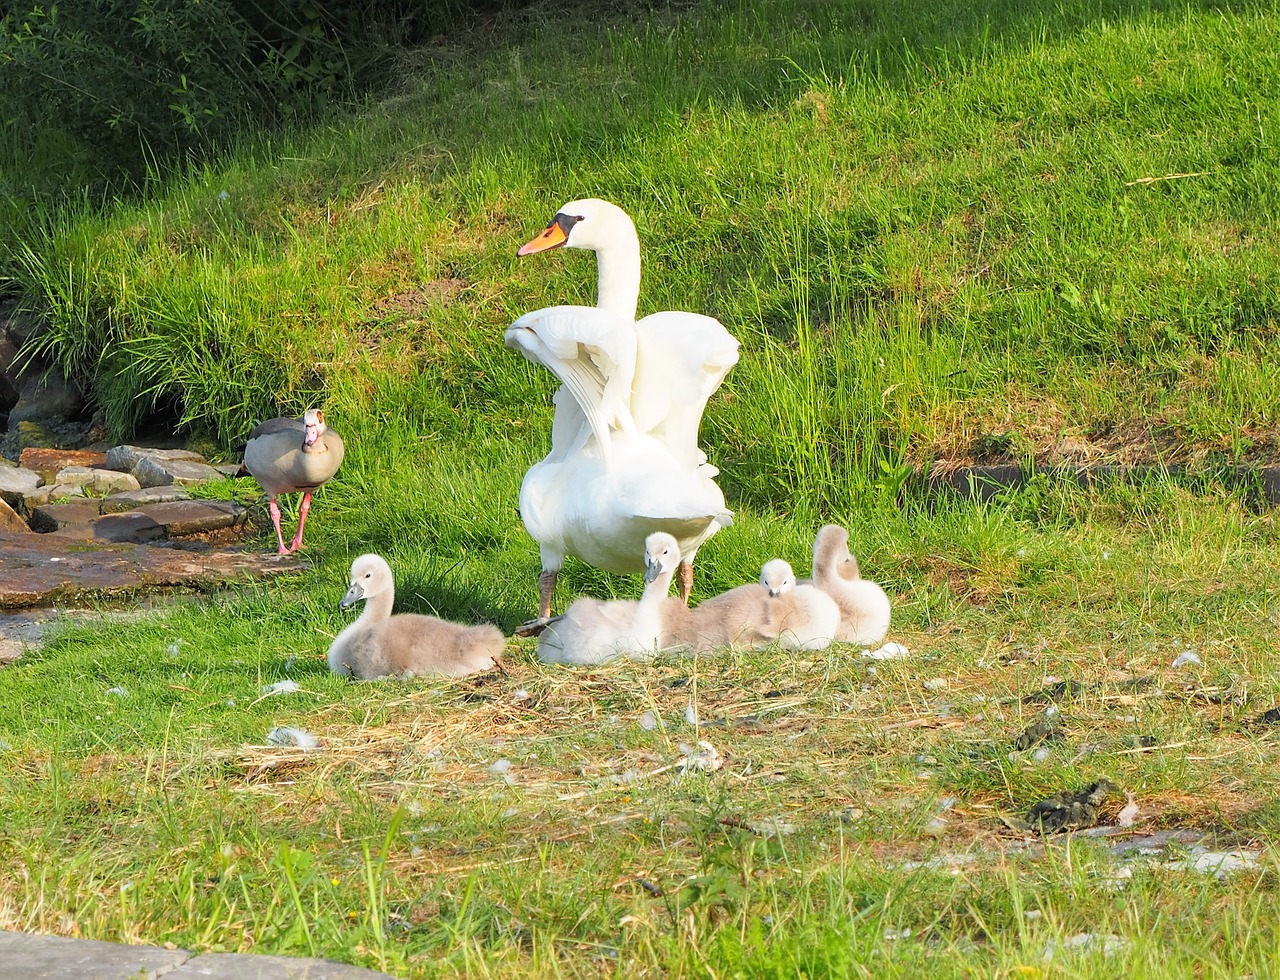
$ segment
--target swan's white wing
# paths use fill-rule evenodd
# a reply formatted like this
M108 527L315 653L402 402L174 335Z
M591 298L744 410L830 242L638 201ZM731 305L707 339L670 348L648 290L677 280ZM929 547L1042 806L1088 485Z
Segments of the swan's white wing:
M636 336L634 327L623 318L596 308L576 306L560 306L541 309L521 316L506 331L505 342L508 347L519 350L526 358L549 369L561 380L576 402L597 440L606 461L611 457L610 428L630 432L635 428L629 406L636 365Z
M697 445L701 418L707 402L738 358L739 342L713 317L685 312L660 312L636 322L637 354L635 375L630 406L638 430L660 439L681 464L691 469L704 463L706 458Z

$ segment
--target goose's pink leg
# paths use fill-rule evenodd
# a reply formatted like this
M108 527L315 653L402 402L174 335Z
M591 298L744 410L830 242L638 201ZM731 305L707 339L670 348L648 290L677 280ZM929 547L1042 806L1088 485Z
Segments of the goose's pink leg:
M269 511L277 536L279 544L278 555L284 555L290 553L283 541L281 526L281 512L275 497L269 497Z
M300 507L298 530L289 547L289 553L298 550L302 545L304 527L311 504L312 494L306 491L303 496Z

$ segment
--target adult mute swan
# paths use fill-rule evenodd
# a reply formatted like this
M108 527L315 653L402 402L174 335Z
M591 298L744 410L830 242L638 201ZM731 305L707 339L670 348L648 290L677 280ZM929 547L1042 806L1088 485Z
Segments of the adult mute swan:
M349 589L338 605L344 610L364 599L366 606L359 618L336 637L329 650L327 660L332 672L365 680L381 678L430 675L461 677L499 667L506 640L494 626L465 626L429 616L414 614L391 615L394 602L394 578L388 562L376 553L359 556L352 564Z
M595 251L598 265L598 306L554 306L523 315L506 331L505 344L553 372L563 383L556 393L551 452L527 472L521 487L520 511L528 532L539 544L541 559L539 619L517 632L534 632L549 619L555 582L568 554L604 570L619 573L638 572L645 537L660 530L674 535L681 552L677 578L681 600L687 603L693 580L692 562L699 546L733 518L714 479L718 472L698 447L698 429L708 399L738 359L739 343L715 318L688 312L661 312L636 320L641 268L639 240L630 217L615 205L595 198L564 204L544 232L518 250L521 257L561 246Z
M269 512L278 538L278 554L286 555L302 547L303 532L315 490L334 476L343 460L344 443L337 433L327 427L322 411L309 408L302 418L276 418L260 424L249 434L244 453L244 466L268 494ZM286 547L281 530L281 514L276 498L280 493L302 492L298 529L290 545Z

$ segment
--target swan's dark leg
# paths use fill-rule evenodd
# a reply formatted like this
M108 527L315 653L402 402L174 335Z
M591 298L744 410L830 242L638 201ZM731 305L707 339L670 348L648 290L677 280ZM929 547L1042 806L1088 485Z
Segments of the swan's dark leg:
M540 596L539 615L537 619L527 622L516 628L513 635L519 637L538 636L550 621L551 613L552 599L558 576L558 570L543 570L539 575L539 588Z
M679 597L687 607L692 589L693 581L693 569L690 561L681 561L677 569Z

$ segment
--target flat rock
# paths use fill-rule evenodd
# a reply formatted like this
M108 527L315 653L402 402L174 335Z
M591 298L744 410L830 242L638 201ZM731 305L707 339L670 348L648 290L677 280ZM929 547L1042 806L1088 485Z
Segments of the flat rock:
M24 646L21 641L4 637L0 637L0 668L21 658L24 652Z
M25 493L22 498L24 510L29 513L33 512L37 507L69 498L85 496L84 486L71 484L50 484Z
M148 504L155 504L190 499L190 494L182 489L171 485L167 486L130 490L104 497L100 502L101 513L109 514L132 510Z
M33 470L19 467L0 466L0 498L12 505L17 505L21 503L25 494L38 488L42 482L41 475Z
M218 980L382 980L390 975L325 959L307 959L272 955L217 953L210 953L194 957L178 969L164 976L173 980L193 980L197 978L214 978Z
M17 533L30 532L29 527L19 514L4 500L0 498L0 530Z
M0 960L4 965L4 976L26 980L135 980L139 975L185 980L208 978L212 980L389 980L390 975L325 959L248 954L215 953L196 955L187 950L123 944L93 940L0 931Z
M32 511L29 523L31 530L41 532L51 532L60 530L70 525L86 524L98 518L100 512L98 501L88 499L67 503L42 505L37 507Z
M19 534L0 531L0 608L22 608L88 597L154 590L171 586L197 586L219 584L246 577L259 578L306 568L304 562L293 556L239 552L194 552L156 545L103 543L99 546L53 534Z
M133 472L141 487L145 488L149 487L171 485L194 485L222 478L222 474L209 464L187 460L158 460L153 457L148 456L140 459Z
M51 481L58 471L70 466L106 467L106 453L87 450L76 450L45 448L27 448L20 453L19 462L22 467L35 471Z
M181 449L157 449L127 445L122 445L107 449L105 466L110 469L132 473L142 458L147 457L162 461L184 460L205 463L205 458L197 452Z
M248 516L248 509L235 502L215 500L186 500L164 503L150 504L137 509L133 513L146 516L164 528L167 536L172 537L203 533L223 528L243 526Z
M129 542L146 542L166 537L166 529L153 518L137 511L127 511L99 517L86 523L68 524L51 533L61 538L79 541Z
M26 980L88 980L127 980L144 972L148 976L172 975L172 971L191 959L191 954L184 950L169 950L145 946L132 946L107 942L11 932L0 932L0 958L6 976Z
M141 489L138 481L133 475L110 469L78 466L71 466L60 469L51 482L66 484L78 484L100 494L110 494Z

